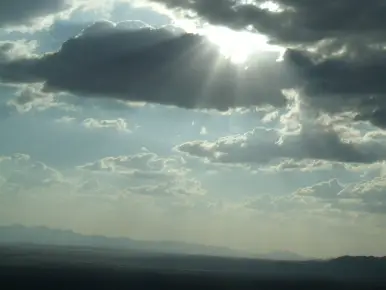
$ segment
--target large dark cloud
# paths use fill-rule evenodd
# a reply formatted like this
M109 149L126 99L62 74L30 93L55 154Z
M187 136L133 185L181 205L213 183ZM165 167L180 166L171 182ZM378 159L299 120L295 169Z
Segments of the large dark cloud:
M21 0L0 0L0 28L23 25L29 25L33 23L36 19L57 13L66 10L70 8L73 1L71 0L35 0L31 1Z
M381 127L386 127L386 121L384 114L386 107L385 96L386 98L386 84L383 79L383 76L386 71L386 59L383 52L377 51L367 52L362 55L358 55L350 58L345 54L338 56L321 59L320 55L306 53L306 52L292 50L287 53L287 61L291 62L297 69L303 80L303 86L305 97L304 101L308 102L314 108L329 112L340 112L351 111L357 114L356 120L369 120L375 125Z
M267 36L271 42L279 44L292 49L287 52L286 59L301 73L303 80L302 86L306 94L305 101L309 102L316 111L326 111L332 113L350 111L357 113L356 120L366 120L380 127L386 127L386 107L385 103L386 91L386 83L382 77L386 71L385 46L386 36L384 29L386 22L386 3L381 0L366 1L358 0L302 0L248 1L226 0L211 1L201 0L151 0L160 3L186 17L194 17L213 24L226 26L240 30L252 27L256 31ZM279 9L274 11L266 8L274 5L261 5L274 2Z
M143 101L189 108L204 108L226 110L230 107L262 105L284 106L286 101L280 90L293 86L294 76L284 62L276 62L279 53L267 52L249 64L248 69L233 63L222 55L217 46L210 42L205 37L194 34L178 34L165 29L142 28L133 30L130 22L115 24L108 22L98 22L85 29L76 37L70 39L63 44L59 51L39 57L28 57L0 63L0 77L3 81L19 83L43 82L46 91L65 91L79 94L115 98L134 101Z
M336 0L332 1L276 0L280 11L271 11L261 6L265 1L251 1L221 0L214 1L198 0L153 0L189 17L196 17L214 24L223 25L236 29L252 27L259 33L264 34L272 41L288 48L283 62L276 62L276 53L269 52L261 53L250 60L248 70L227 60L218 61L223 58L216 47L202 36L190 34L174 34L163 29L142 29L134 31L128 22L115 25L105 22L92 25L78 36L67 40L57 52L36 58L27 58L0 64L0 77L3 81L18 82L44 82L46 90L65 91L87 96L99 96L179 106L185 108L209 108L225 110L231 107L244 107L269 104L278 107L286 106L286 98L281 94L282 89L294 88L302 91L302 100L310 111L331 113L352 112L356 121L368 121L382 128L386 128L386 85L382 77L386 70L384 22L386 11L386 6L383 1Z
M171 9L181 12L188 17L194 12L195 16L216 25L222 25L237 29L245 29L251 26L259 32L270 36L273 41L288 44L301 44L313 42L329 38L346 38L362 34L368 37L377 37L384 34L383 29L386 23L386 3L381 0L366 1L358 0L328 0L324 1L310 0L284 0L266 1L262 0L248 1L232 0L216 0L212 1L200 0L152 0L149 2L158 2ZM270 2L276 4L278 9L268 9L271 5L263 5Z

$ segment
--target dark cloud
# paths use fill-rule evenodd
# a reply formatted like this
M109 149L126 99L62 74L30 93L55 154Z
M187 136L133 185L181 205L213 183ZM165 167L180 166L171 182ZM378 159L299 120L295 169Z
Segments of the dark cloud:
M315 126L305 126L298 132L290 133L283 135L278 131L273 129L257 128L245 134L225 137L212 142L206 141L192 141L178 146L178 150L189 154L190 155L208 159L213 162L223 163L267 164L273 161L278 161L289 158L295 160L324 160L353 163L372 163L386 158L386 147L375 140L370 139L361 141L355 140L344 140L337 132L332 129Z
M21 0L0 0L0 27L7 28L7 27L23 25L31 25L39 18L54 14L71 8L72 1L68 0L35 0L31 1Z
M311 54L300 51L289 51L287 55L287 61L292 63L302 77L304 92L304 101L310 104L312 108L325 112L333 113L350 111L356 114L355 120L367 120L379 127L386 128L386 104L385 100L386 94L386 85L382 77L386 71L386 59L383 53L377 52L372 52L373 56L367 55L359 56L355 58L349 58L344 54L339 56L323 59L316 54Z
M284 62L276 62L277 52L267 52L255 61L250 63L248 69L233 63L222 55L217 47L202 36L191 34L180 34L164 29L153 29L149 28L131 29L130 22L114 24L109 22L99 22L88 27L79 35L65 42L59 51L39 57L28 57L0 63L0 77L3 81L17 83L40 82L44 83L45 91L65 91L87 96L109 97L133 101L143 101L161 104L178 106L184 108L203 108L225 110L231 107L247 107L255 105L265 105L284 106L287 101L280 90L293 86L294 76Z
M237 29L245 29L251 26L260 33L268 35L273 41L288 44L301 44L332 38L347 38L353 36L364 35L368 37L377 37L384 34L383 30L386 23L386 3L381 0L368 1L356 0L328 0L324 1L310 0L284 0L266 1L262 0L248 1L228 0L217 0L213 1L199 0L149 0L155 2L163 4L170 9L180 12L187 17L197 17L216 25L222 25Z
M164 29L152 29L134 26L132 21L116 24L100 22L90 26L79 35L64 42L57 52L33 58L27 57L0 64L0 77L3 81L18 82L44 82L46 90L65 91L87 96L98 96L178 106L184 108L205 108L223 110L234 107L244 107L266 105L281 107L286 106L286 99L282 94L282 89L294 88L303 92L302 101L309 104L308 110L331 113L352 112L354 121L368 121L381 128L386 128L386 86L382 77L386 69L384 24L386 17L386 6L383 1L377 0L369 2L356 0L312 1L295 0L251 1L221 0L212 1L201 0L153 0L184 16L198 18L213 24L222 25L237 29L251 29L267 36L270 41L288 48L282 62L276 62L277 54L270 52L260 53L250 60L247 70L226 60L219 61L223 57L215 45L202 36L190 34L173 33ZM267 3L276 3L278 9L267 9Z
M386 23L386 3L381 0L366 1L358 0L327 0L323 1L303 0L248 1L228 0L209 1L203 0L150 0L164 5L175 12L188 18L197 18L212 24L226 26L238 30L251 29L267 36L271 42L290 48L285 58L296 68L303 78L302 86L307 96L306 101L310 103L312 109L332 113L350 111L358 114L354 119L358 121L368 121L377 126L386 128L386 107L385 102L386 86L382 76L386 73L385 45L386 37L384 30Z

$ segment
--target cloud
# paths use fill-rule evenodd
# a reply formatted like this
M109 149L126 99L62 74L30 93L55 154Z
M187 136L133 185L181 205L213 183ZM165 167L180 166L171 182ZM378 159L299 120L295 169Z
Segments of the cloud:
M14 41L0 41L0 65L2 65L24 57L35 57L34 53L37 47L37 42L35 41L18 40Z
M112 128L118 131L129 132L131 132L129 128L126 120L121 118L114 120L98 120L94 118L88 118L83 121L83 124L86 128L93 129Z
M353 112L355 121L369 121L374 125L382 128L386 128L386 120L384 117L386 106L384 99L386 94L386 86L382 79L382 76L386 70L386 60L383 49L368 49L353 56L349 56L350 51L344 52L340 55L334 57L324 58L317 54L312 54L301 51L289 51L286 57L287 61L291 61L297 69L303 80L302 90L304 95L302 101L308 104L311 109L332 114L344 112Z
M0 176L3 181L0 186L0 191L2 194L13 193L11 194L21 193L26 190L33 190L62 183L63 181L63 177L61 173L55 169L48 166L44 163L32 160L30 156L25 154L14 154L10 156L0 156Z
M265 171L270 172L288 172L292 171L311 172L318 170L330 171L334 169L345 169L340 163L335 163L327 161L321 160L312 160L307 159L301 160L287 159L283 159L280 163L274 164L268 167L263 169Z
M80 169L83 169L95 171L102 171L120 173L127 173L133 170L145 171L150 170L158 172L171 170L172 169L167 167L173 167L181 163L179 160L174 158L161 158L153 153L148 152L144 153L140 153L135 155L123 156L109 157L103 158L94 162L89 163L79 166Z
M297 161L304 160L324 160L340 162L357 163L372 163L386 158L386 148L379 141L372 139L344 139L332 127L328 127L316 125L302 125L301 130L285 133L275 129L268 129L260 127L254 129L246 133L232 136L224 137L212 142L208 141L193 141L182 144L177 147L177 150L188 154L194 156L208 159L213 162L224 163L231 163L258 164L262 165L267 164L273 161L281 161L281 159L292 159Z
M353 185L345 190L349 192L354 196L362 201L362 209L369 212L386 214L386 180L385 176L381 176L373 179L369 181L367 181Z
M299 189L294 194L298 196L316 198L321 201L330 205L334 208L341 210L363 212L378 214L386 214L386 178L382 175L369 180L360 181L346 184L342 184L339 180L335 179L315 184L309 187Z
M246 69L233 63L222 55L218 47L202 36L193 34L179 34L163 28L157 29L148 28L132 29L130 22L113 23L104 21L96 23L86 28L78 36L65 41L59 51L40 56L20 58L0 64L0 78L3 82L20 83L44 83L44 91L63 91L85 96L116 98L121 100L147 102L189 108L198 108L224 110L235 107L246 107L260 105L284 106L287 100L280 90L292 85L293 74L285 74L286 66L285 62L276 62L278 52L266 52Z
M72 110L69 104L62 102L58 102L56 94L42 92L40 85L20 85L14 94L14 98L10 99L7 103L7 108L11 107L15 108L17 112L21 113L25 113L30 111L34 109L38 111L43 111L52 108L59 108L66 111Z
M138 194L161 196L173 196L204 195L205 191L199 181L189 175L189 170L184 167L184 162L180 159L176 157L161 157L153 153L147 152L134 155L124 156L108 157L89 163L79 166L80 173L89 176L90 171L96 183L110 184L114 186L119 186L124 192Z
M5 28L13 27L18 26L25 26L32 25L36 24L39 20L43 22L45 17L54 15L58 13L66 11L71 9L75 1L69 0L36 0L32 1L18 0L1 0L0 21L0 27Z
M251 26L260 33L269 35L273 41L284 43L298 43L302 44L330 38L348 38L354 36L379 37L385 24L386 6L382 1L373 1L367 4L360 0L338 0L333 2L327 1L315 3L309 1L287 0L264 1L258 0L247 1L229 0L210 1L200 0L151 0L147 2L159 3L187 18L198 18L216 25L226 26L236 29L245 29Z
M200 196L205 195L206 191L198 180L189 174L189 170L183 166L183 162L177 157L161 157L153 153L147 152L133 155L108 157L73 168L59 170L36 160L25 154L16 154L8 156L0 156L0 194L9 196L16 194L35 194L39 195L39 191L52 192L65 190L68 195L104 195L108 197L115 197L133 195L142 195L151 197L172 198L183 198L191 196Z
M130 21L118 23L98 22L85 29L77 36L65 41L58 51L40 56L20 56L15 59L0 62L0 78L3 82L22 83L41 82L46 91L63 91L85 96L112 98L129 101L138 101L189 108L215 109L224 111L230 108L271 105L283 109L288 103L288 97L283 95L284 89L294 89L301 92L300 101L306 104L303 110L332 114L351 113L351 121L368 121L381 128L386 128L385 105L386 86L381 77L386 69L384 42L382 31L386 6L377 0L368 5L356 0L340 0L333 4L326 2L316 4L309 2L290 0L279 0L270 5L265 1L251 1L247 2L224 0L213 2L198 0L187 1L159 0L150 2L161 3L181 16L202 19L213 24L222 25L237 29L245 29L252 26L255 33L262 33L272 41L287 48L282 61L277 63L277 52L260 52L251 58L247 69L226 59L215 45L203 36L178 32L165 29L153 29L142 23Z
M17 171L26 172L29 179L41 180L40 184L28 182L17 190L2 186L0 192L0 215L2 224L44 225L59 228L71 229L92 235L97 234L120 236L128 236L135 239L174 240L231 246L247 249L247 245L251 242L250 249L254 251L263 249L288 248L298 251L310 244L313 251L319 250L325 246L325 255L330 254L339 240L338 250L342 249L347 252L350 241L368 237L369 246L364 248L382 252L382 242L375 248L373 231L377 232L376 240L383 241L383 234L373 225L367 227L366 218L354 220L348 213L327 207L323 202L292 195L280 197L270 195L245 201L242 196L241 200L203 196L201 184L188 175L182 175L168 180L167 186L158 180L152 185L143 180L135 185L129 174L123 174L130 168L150 168L154 171L164 168L168 170L180 167L177 157L163 157L147 152L142 154L107 158L92 168L82 170L70 168L57 170L60 178L53 183L42 182L46 179L55 176L51 170L26 155L19 154L0 158L0 181L0 185L8 179L5 175ZM327 246L323 238L329 234L334 236L332 245ZM13 179L13 184L23 185L23 179ZM377 216L377 221L382 222L382 217ZM101 170L101 163L108 167ZM218 191L222 194L220 186ZM241 241L247 241L244 245Z
M310 187L303 188L299 190L298 190L297 194L299 195L306 196L311 196L319 198L326 199L337 198L339 194L345 187L336 179L334 179L324 182L318 183Z
M360 0L318 1L320 2L291 0L260 1L222 0L216 1L194 0L151 0L150 3L162 4L178 18L186 18L232 28L238 30L250 30L268 37L271 42L288 48L284 58L301 77L302 81L297 87L305 91L304 100L311 105L308 109L334 114L338 112L352 112L356 114L355 121L364 120L382 128L386 128L386 106L385 102L386 86L382 77L386 72L385 44L386 37L382 30L386 23L386 4L382 1L372 1L368 3Z
M4 29L7 32L19 31L20 32L35 32L39 30L46 29L53 25L54 27L57 21L69 19L75 12L81 12L85 15L90 12L95 16L105 17L103 18L109 17L114 7L117 3L128 2L123 0L95 0L91 1L85 0L36 0L32 1L18 0L1 0L0 23L0 28ZM87 20L87 16L82 18Z

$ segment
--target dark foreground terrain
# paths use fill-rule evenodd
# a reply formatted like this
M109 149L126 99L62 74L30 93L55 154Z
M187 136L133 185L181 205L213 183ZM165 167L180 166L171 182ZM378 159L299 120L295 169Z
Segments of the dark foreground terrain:
M337 259L325 261L287 262L201 256L165 255L148 254L121 250L107 250L85 247L33 246L29 245L1 245L0 250L0 281L1 289L109 289L113 290L124 289L275 289L386 289L386 260L381 258L363 257L342 257Z

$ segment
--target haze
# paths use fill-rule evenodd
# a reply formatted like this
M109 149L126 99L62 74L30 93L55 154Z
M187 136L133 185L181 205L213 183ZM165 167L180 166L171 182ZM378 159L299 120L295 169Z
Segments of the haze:
M255 1L234 7L235 1L207 1L42 0L36 1L0 0L0 225L44 226L55 230L70 230L80 234L130 238L135 240L179 242L226 248L256 255L273 252L289 252L308 257L325 258L347 255L385 255L386 226L385 131L385 91L384 23L386 7L382 1L297 1L293 0Z

